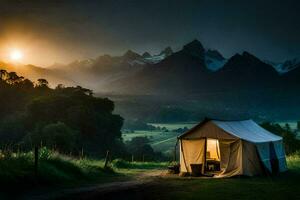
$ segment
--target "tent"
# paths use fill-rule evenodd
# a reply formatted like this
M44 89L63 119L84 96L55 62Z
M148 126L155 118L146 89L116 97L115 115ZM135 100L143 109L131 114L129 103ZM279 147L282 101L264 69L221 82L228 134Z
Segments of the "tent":
M249 176L258 175L266 173L273 174L279 172L287 171L285 153L282 140L282 137L275 135L261 127L252 120L232 121L206 119L188 131L178 137L180 153L180 173L193 173L197 172L201 174L206 174L210 172L216 177L229 177L237 175L244 175Z

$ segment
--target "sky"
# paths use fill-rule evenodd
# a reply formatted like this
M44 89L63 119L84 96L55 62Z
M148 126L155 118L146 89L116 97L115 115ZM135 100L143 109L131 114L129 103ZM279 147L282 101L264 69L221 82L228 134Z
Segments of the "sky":
M22 63L33 64L46 67L54 63L66 63L76 60L91 58L104 54L121 55L129 49L141 53L147 51L153 54L160 52L163 48L170 46L175 50L179 50L185 44L195 39L201 41L205 48L216 49L226 57L230 57L236 53L247 51L262 59L278 62L300 56L300 1L296 0L197 0L118 0L97 1L89 0L82 1L70 0L43 0L0 0L0 60L9 61L11 52L17 49L23 53Z

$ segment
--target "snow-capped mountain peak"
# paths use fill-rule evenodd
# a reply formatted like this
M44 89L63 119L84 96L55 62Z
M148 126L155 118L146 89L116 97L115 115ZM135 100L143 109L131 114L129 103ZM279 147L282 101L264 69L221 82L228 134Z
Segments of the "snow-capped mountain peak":
M288 60L285 61L280 63L276 63L271 61L263 61L266 63L272 66L281 74L283 74L299 67L300 67L300 57L296 57L298 58L295 58Z
M227 60L223 57L221 53L216 50L213 50L209 49L205 51L205 63L207 68L212 71L216 71L223 67Z
M159 54L148 57L146 57L142 56L145 58L146 62L153 64L155 64L163 60L167 57L173 54L173 49L172 51L171 47L168 47L166 48L159 53Z

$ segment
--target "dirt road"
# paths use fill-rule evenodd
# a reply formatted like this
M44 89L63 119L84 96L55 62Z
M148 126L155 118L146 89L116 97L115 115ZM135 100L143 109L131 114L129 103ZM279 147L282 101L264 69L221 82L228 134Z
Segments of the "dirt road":
M26 200L29 199L33 200L37 199L41 200L60 199L62 200L67 199L82 199L86 200L95 199L117 199L119 198L123 200L126 199L152 199L153 195L148 192L152 193L158 189L161 189L161 185L160 182L161 176L165 174L165 171L157 170L149 172L140 173L135 176L133 180L108 183L79 188L59 190L44 194L32 195L22 198Z

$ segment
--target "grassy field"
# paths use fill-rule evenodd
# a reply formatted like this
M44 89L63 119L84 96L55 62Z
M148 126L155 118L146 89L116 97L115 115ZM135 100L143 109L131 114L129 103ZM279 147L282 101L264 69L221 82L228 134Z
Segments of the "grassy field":
M265 199L279 200L288 199L300 199L300 182L299 184L300 176L300 156L299 155L289 156L287 160L289 171L272 177L242 177L222 179L204 179L194 178L196 179L174 177L176 178L165 178L161 180L161 184L166 186L163 193L160 192L159 199L209 199L220 199L224 200L241 199L251 200L256 199L256 200ZM155 196L154 198L159 198Z

